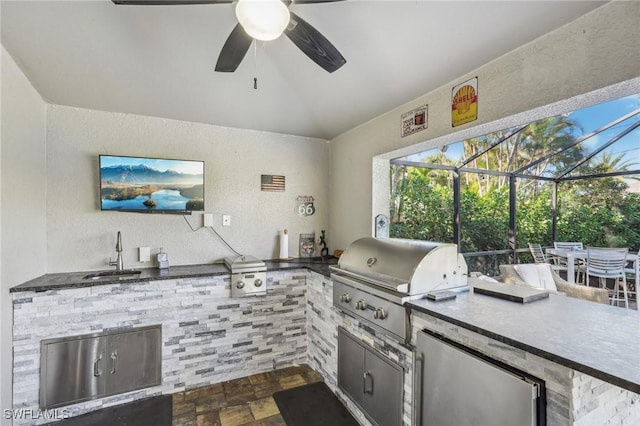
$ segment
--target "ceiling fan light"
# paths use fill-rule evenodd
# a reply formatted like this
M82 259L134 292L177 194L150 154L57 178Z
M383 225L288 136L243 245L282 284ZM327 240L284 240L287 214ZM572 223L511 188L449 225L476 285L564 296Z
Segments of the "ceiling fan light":
M237 19L249 36L255 39L267 41L276 39L280 36L289 23L290 16L289 11L282 1L278 0L239 0L235 8Z

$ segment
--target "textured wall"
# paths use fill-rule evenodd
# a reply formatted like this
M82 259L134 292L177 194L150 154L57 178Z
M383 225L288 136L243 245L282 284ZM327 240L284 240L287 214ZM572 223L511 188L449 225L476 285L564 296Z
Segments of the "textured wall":
M2 49L2 86L1 101L2 108L0 169L1 173L0 186L0 230L1 236L0 277L0 341L4 343L0 345L0 409L11 407L11 346L12 320L11 298L8 289L46 272L46 152L45 143L46 105L3 47ZM2 415L0 423L6 424Z
M331 140L331 227L330 238L335 248L343 248L359 237L371 235L372 221L376 214L389 212L379 201L388 196L388 183L378 179L372 186L372 159L380 154L395 157L408 154L516 125L638 92L640 85L640 28L637 18L640 14L640 2L621 1L610 3L558 29L477 69L453 79L450 83L427 94L416 93L417 99L347 132ZM479 105L477 121L455 128L451 128L451 87L475 76L478 77ZM400 137L400 118L401 114L428 103L428 129L404 138ZM590 96L589 92L637 78L636 84L620 91ZM531 111L555 103L554 107ZM384 191L382 195L371 195L376 191Z
M307 349L305 270L269 272L267 276L268 295L263 297L230 298L229 275L160 281L136 284L108 285L58 291L14 293L15 326L13 339L14 353L14 408L38 410L39 392L40 340L50 338L87 334L123 328L162 324L162 384L158 386L64 407L70 415L74 416L106 406L123 403L154 395L171 393L242 377L305 362ZM44 423L25 420L14 424Z
M161 246L168 252L170 265L208 263L233 254L209 229L203 228L193 233L182 216L99 211L98 184L99 180L98 155L103 154L205 160L205 209L214 214L214 227L239 252L265 259L278 257L278 230L288 228L290 232L290 254L297 255L298 234L328 229L328 145L326 141L133 115L95 111L51 105L48 114L47 151L48 158L47 181L48 260L47 273L106 268L107 257L114 256L116 231L122 231L125 267L144 267L137 260L137 246L150 246L154 254ZM286 192L261 192L260 187L260 174L284 175L286 179ZM316 214L308 217L299 216L294 208L297 195L312 195L315 199ZM202 225L202 214L195 213L187 218L194 228ZM222 227L222 214L231 214L231 227Z

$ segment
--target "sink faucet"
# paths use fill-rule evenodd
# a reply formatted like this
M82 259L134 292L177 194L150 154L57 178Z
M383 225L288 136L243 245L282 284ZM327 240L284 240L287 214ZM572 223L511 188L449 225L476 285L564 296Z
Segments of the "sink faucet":
M115 266L117 271L123 270L124 268L122 253L121 233L122 232L118 231L117 236L116 250L117 254L117 258L114 262L110 260L109 265L111 266Z

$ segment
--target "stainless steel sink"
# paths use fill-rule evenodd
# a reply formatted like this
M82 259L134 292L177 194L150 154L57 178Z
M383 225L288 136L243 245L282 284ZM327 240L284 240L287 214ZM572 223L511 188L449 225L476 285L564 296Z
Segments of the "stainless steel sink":
M138 270L112 270L110 271L103 271L89 274L84 276L83 279L90 280L94 280L110 278L132 278L137 276L142 272Z

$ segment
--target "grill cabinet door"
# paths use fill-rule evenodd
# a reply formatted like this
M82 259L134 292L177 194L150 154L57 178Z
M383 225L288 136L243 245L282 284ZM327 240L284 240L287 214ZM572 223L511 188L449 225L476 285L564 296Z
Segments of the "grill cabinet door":
M161 328L153 328L108 335L105 365L106 395L129 391L151 386L159 385L161 380L161 356L159 348L161 347Z
M364 396L364 406L365 408L378 425L391 426L400 425L402 416L403 388L403 375L402 368L387 361L380 356L368 350L365 351Z
M401 426L403 402L403 369L374 352L341 328L339 328L338 353L338 385L363 411L373 424L381 426Z
M99 337L60 340L41 344L41 351L40 408L53 408L94 398L104 393L104 380L106 359L103 354L105 345L104 340Z
M351 397L351 399L361 407L364 407L363 381L364 369L364 348L340 328L339 330L338 355L338 381L339 387Z

